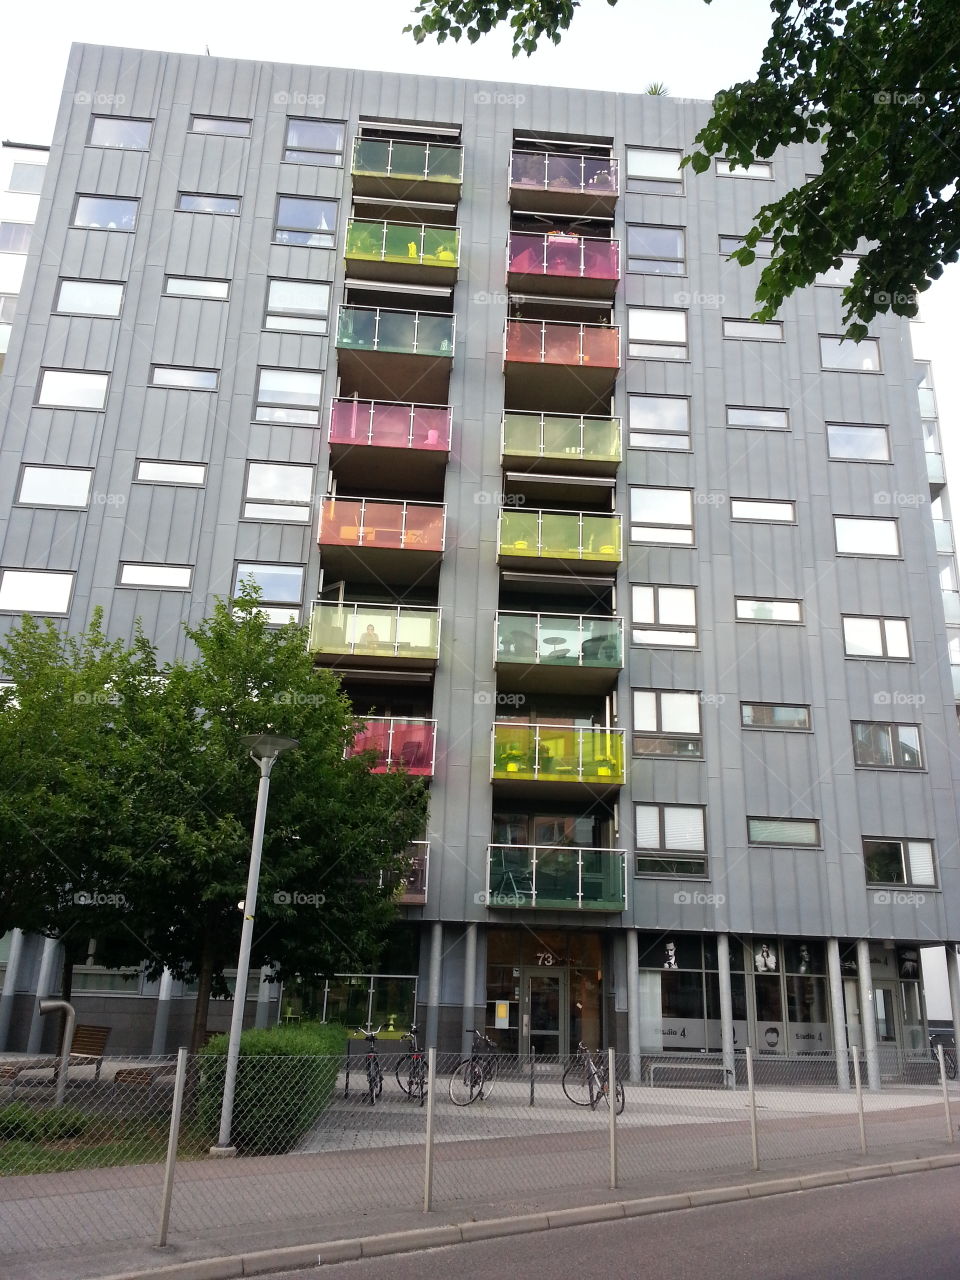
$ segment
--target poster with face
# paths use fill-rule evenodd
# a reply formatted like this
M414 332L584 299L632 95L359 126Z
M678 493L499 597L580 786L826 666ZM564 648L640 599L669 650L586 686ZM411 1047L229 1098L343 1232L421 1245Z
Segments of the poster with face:
M665 947L665 960L663 966L664 969L678 969L676 947L676 943L671 940L666 942Z
M757 972L776 972L778 968L778 961L775 948L771 948L767 942L762 942L755 954L755 966Z

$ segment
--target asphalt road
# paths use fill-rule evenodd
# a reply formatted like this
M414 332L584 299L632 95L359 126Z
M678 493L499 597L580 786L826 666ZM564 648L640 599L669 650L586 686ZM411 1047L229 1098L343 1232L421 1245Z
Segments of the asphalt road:
M541 1280L612 1280L641 1277L645 1280L826 1280L956 1280L960 1274L960 1168L893 1177L592 1226L575 1227L292 1272L265 1280L290 1280L291 1276L330 1280L448 1280L455 1277L535 1278Z

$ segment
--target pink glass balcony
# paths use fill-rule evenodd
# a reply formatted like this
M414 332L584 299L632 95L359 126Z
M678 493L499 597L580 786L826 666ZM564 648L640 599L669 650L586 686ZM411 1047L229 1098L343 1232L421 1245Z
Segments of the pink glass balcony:
M371 751L377 753L370 770L375 773L383 773L395 769L401 769L412 775L430 778L434 773L436 729L436 720L369 717L348 751L348 756Z
M329 434L330 445L365 446L393 449L407 449L445 452L449 450L452 412L450 407L351 399L336 399L332 405Z
M612 295L620 276L619 242L615 240L583 237L572 234L546 234L515 232L510 235L508 253L508 270L511 285L521 285L526 278L535 278L544 285L554 279L568 291L572 288L594 296Z
M318 543L323 547L360 547L443 552L445 533L445 506L441 504L428 504L361 498L326 498L323 503Z
M506 332L506 362L574 366L591 366L618 370L620 362L619 328L608 326L521 319L508 321Z

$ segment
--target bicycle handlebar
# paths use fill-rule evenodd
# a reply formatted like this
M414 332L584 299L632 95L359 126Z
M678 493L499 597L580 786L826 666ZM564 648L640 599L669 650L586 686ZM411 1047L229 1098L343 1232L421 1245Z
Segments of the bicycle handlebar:
M369 1024L366 1027L356 1026L355 1030L363 1035L365 1039L371 1042L375 1042L376 1038L382 1029L382 1024L374 1032Z

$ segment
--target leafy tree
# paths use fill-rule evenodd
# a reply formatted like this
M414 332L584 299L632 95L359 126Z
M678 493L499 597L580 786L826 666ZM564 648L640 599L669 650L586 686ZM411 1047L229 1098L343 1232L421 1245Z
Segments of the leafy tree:
M719 155L738 167L772 155L779 146L803 141L823 143L822 172L759 210L743 247L732 256L749 266L760 236L773 238L773 256L759 277L757 318L772 319L783 300L866 241L870 245L844 295L847 335L859 341L877 313L917 314L916 296L942 274L943 264L956 262L960 248L960 199L955 188L960 170L960 64L956 0L771 0L772 30L756 75L715 96L712 118L694 139L700 145L684 160L700 173ZM417 40L476 40L502 22L512 29L514 55L534 52L542 38L558 43L574 17L578 0L421 0L416 9L420 20L409 29Z

